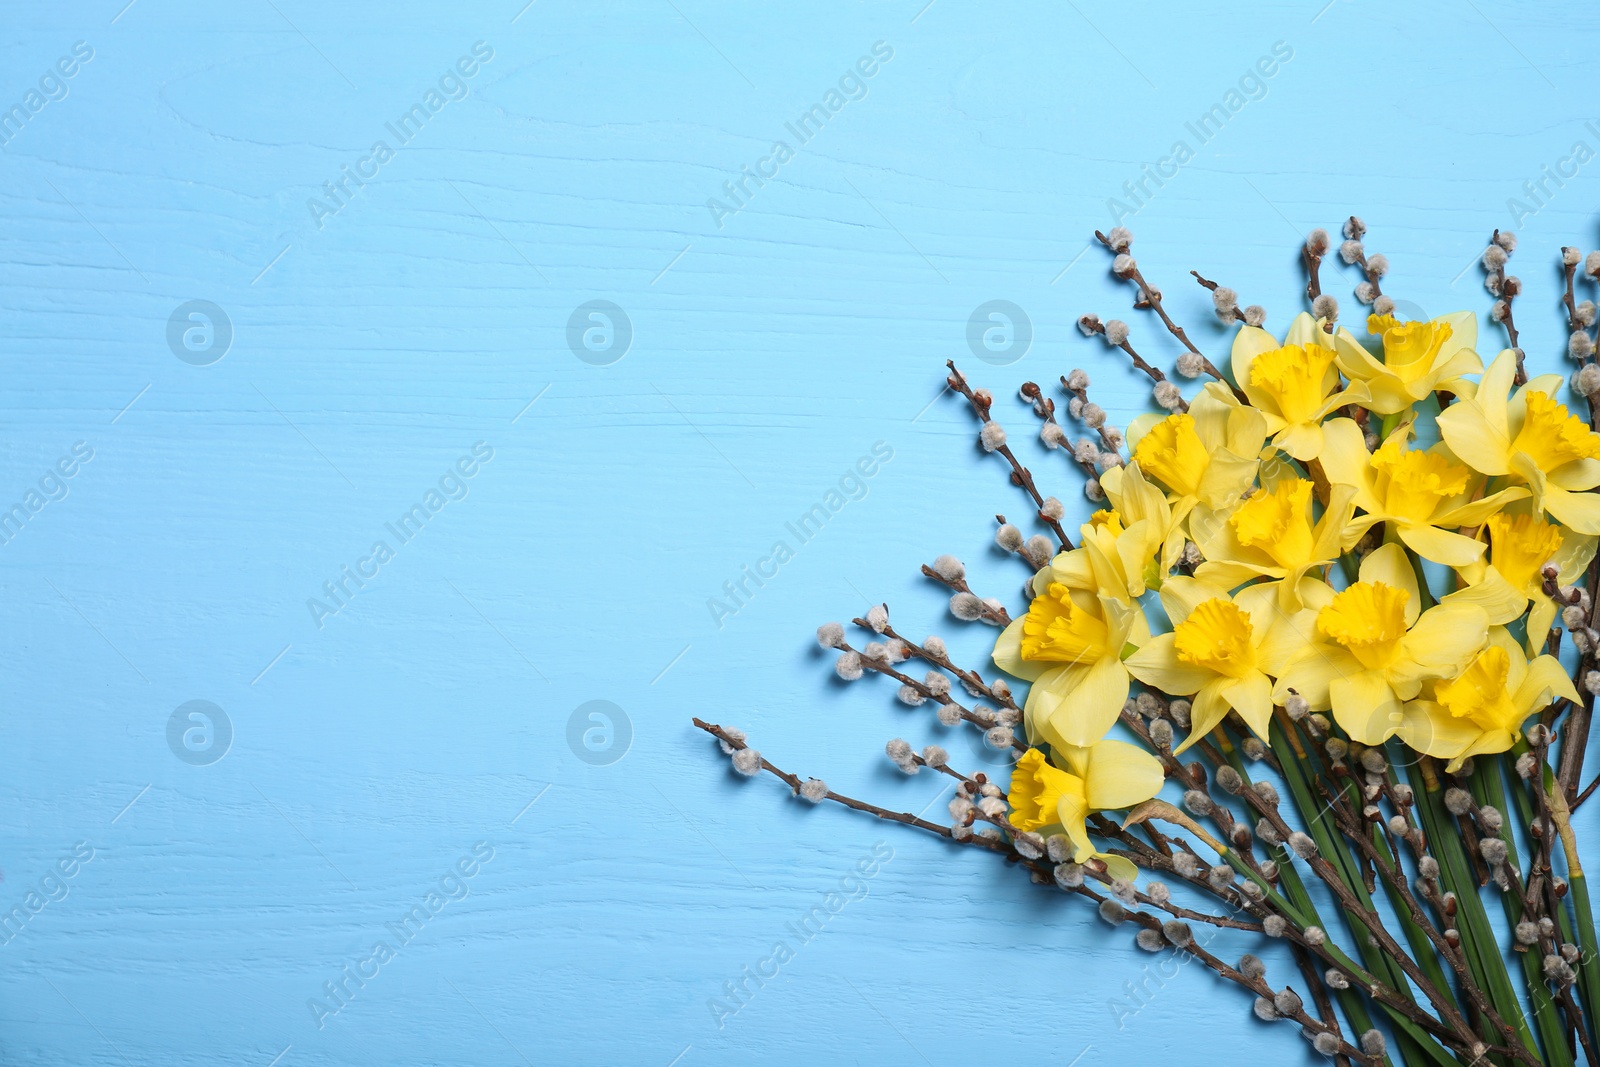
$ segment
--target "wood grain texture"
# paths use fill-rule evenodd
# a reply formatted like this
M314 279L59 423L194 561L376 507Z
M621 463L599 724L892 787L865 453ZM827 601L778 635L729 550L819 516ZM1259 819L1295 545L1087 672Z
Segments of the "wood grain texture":
M81 40L95 53L0 150L2 353L0 501L9 507L79 440L95 454L0 552L0 618L11 636L0 688L0 912L20 904L80 841L94 854L0 949L0 1063L193 1065L927 1063L1300 1062L1310 1051L1195 973L1168 982L1124 1028L1109 1003L1151 963L1126 937L978 856L786 798L776 783L736 780L689 716L734 723L782 765L911 811L944 806L936 781L901 778L877 753L888 736L935 741L943 731L875 685L843 693L809 639L812 626L886 598L907 633L941 632L975 665L990 634L960 630L915 567L946 550L965 557L981 588L1014 601L1022 573L989 547L990 513L1026 514L940 377L953 356L986 386L1048 491L1081 505L1072 471L1036 446L1014 387L1083 366L1118 424L1147 406L1140 381L1072 328L1082 311L1130 318L1141 352L1169 365L1176 346L1137 316L1086 241L1124 185L1187 136L1195 154L1132 218L1142 266L1209 352L1227 343L1188 268L1233 285L1281 328L1297 305L1293 247L1307 229L1361 212L1395 267L1386 288L1434 312L1488 305L1471 263L1522 187L1585 140L1600 16L1573 2L1505 12L1465 3L1266 3L1244 14L1166 1L1133 6L876 2L772 7L680 0L359 5L100 0L6 12L0 109L20 100ZM1526 346L1542 366L1560 356L1553 249L1596 242L1593 163L1522 226ZM894 50L853 99L720 225L707 206L878 42ZM494 55L320 227L308 205L480 40ZM883 841L894 857L721 1027L709 1005ZM321 1025L309 1006L482 841L494 856ZM993 298L1023 306L1035 335L1021 363L992 368L966 348L967 317ZM167 347L168 316L195 298L220 304L234 329L225 359L195 367ZM568 349L568 316L595 298L624 307L634 338L621 361L596 367ZM191 699L222 707L234 734L225 758L195 767L168 747L168 718ZM568 746L568 717L591 699L622 707L633 737L619 762L591 765ZM1294 56L1204 145L1185 129L1280 40ZM786 531L880 440L894 456L804 545ZM479 442L494 453L409 543L386 531ZM706 603L782 539L794 555L720 627ZM394 555L320 627L306 604L379 542Z

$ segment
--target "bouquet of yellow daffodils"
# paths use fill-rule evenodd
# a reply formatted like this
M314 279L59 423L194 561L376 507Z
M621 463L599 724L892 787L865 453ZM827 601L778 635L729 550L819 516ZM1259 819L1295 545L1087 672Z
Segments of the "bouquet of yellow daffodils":
M997 628L992 671L959 667L941 638L914 641L895 629L883 604L852 622L872 636L858 649L835 622L817 631L841 678L886 675L905 704L934 706L940 725L981 730L990 765L1011 763L1008 781L955 766L945 747L890 740L886 753L907 774L929 769L954 780L949 822L934 822L837 793L767 761L738 729L700 721L743 775L773 774L809 803L834 802L1002 855L1042 884L1093 902L1106 923L1132 928L1138 949L1185 954L1251 995L1258 1018L1294 1024L1317 1051L1343 1064L1599 1064L1600 949L1570 816L1595 788L1580 783L1599 671L1600 536L1600 369L1594 358L1595 304L1576 298L1580 278L1600 282L1600 254L1562 248L1571 399L1560 375L1527 376L1512 308L1523 284L1505 269L1516 242L1498 231L1483 257L1492 315L1510 344L1485 362L1473 312L1402 322L1382 285L1388 261L1365 250L1363 222L1349 218L1337 255L1360 274L1354 296L1370 309L1363 339L1338 324L1338 301L1321 291L1321 267L1334 242L1315 230L1302 248L1309 304L1280 338L1264 328L1265 311L1197 273L1224 324L1237 325L1226 374L1191 342L1133 259L1127 230L1098 234L1116 275L1181 347L1176 374L1203 383L1187 392L1133 348L1127 323L1086 314L1078 323L1151 380L1158 411L1113 427L1080 369L1061 377L1066 420L1087 432L1072 443L1053 399L1033 381L1020 386L1046 448L1063 455L1098 508L1072 537L1060 499L1045 496L993 417L994 397L950 364L947 383L977 415L979 447L1002 458L1042 531L1028 536L1001 516L995 541L1028 567L1025 611L972 591L958 559L942 555L922 572L949 589L955 618ZM1279 976L1251 953L1230 963L1212 951L1222 929L1282 942L1297 970Z

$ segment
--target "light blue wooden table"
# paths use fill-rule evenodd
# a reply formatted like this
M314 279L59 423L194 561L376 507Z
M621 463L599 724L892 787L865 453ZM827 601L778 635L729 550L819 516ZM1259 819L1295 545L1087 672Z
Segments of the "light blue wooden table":
M1141 347L1168 364L1176 346L1130 310L1088 235L1128 210L1142 264L1208 349L1227 344L1190 267L1236 287L1281 329L1298 305L1294 247L1308 229L1359 211L1394 264L1389 289L1429 312L1488 307L1473 261L1494 226L1520 230L1524 338L1541 366L1558 359L1554 249L1598 243L1592 96L1600 16L1575 2L1509 11L1472 1L1267 3L1244 13L1180 3L979 5L952 0L765 6L670 0L364 5L153 0L27 5L11 0L3 14L0 508L4 630L0 866L0 1062L7 1064L560 1064L1300 1062L1310 1052L1197 973L1167 981L1131 1016L1111 1002L1152 961L1089 915L978 857L835 810L801 809L774 781L738 781L689 716L741 725L772 759L899 808L943 810L936 781L901 778L880 755L887 737L936 740L941 729L876 685L841 693L810 635L882 598L910 634L940 633L976 664L990 635L957 626L915 568L943 551L963 556L984 588L1013 597L1022 573L990 546L991 513L1023 510L940 376L949 357L987 386L1047 486L1082 507L1071 471L1036 447L1015 386L1084 366L1119 424L1146 405L1140 381L1072 328L1081 311L1131 318ZM1019 362L992 366L968 348L968 317L994 299L1023 308L1032 334ZM841 886L849 901L808 939L792 926ZM789 527L836 489L838 508L803 541ZM1348 271L1329 279L1354 317ZM737 1013L715 1006L745 981ZM872 477L846 477L877 449Z

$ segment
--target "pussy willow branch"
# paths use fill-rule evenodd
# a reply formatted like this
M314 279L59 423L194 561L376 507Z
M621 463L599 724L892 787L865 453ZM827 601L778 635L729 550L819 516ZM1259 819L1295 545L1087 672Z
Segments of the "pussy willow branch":
M1528 380L1524 364L1524 353L1519 344L1519 334L1514 322L1513 301L1520 292L1520 286L1513 277L1507 274L1507 265L1511 252L1506 250L1507 262L1503 262L1498 268L1486 268L1490 278L1496 283L1490 291L1499 297L1504 310L1500 319L1507 332L1510 348L1515 352L1516 364L1514 384L1519 386L1525 384ZM1491 236L1491 247L1499 247L1500 230L1496 229Z
M1190 273L1201 286L1214 293L1219 287L1219 283L1204 277L1197 271L1191 269ZM1244 321L1244 315L1236 302L1228 309L1236 321Z
M860 656L861 664L864 669L887 676L914 690L926 700L932 700L940 704L957 708L963 720L988 729L997 725L993 715L981 715L957 701L947 693L941 693L922 682L894 669L887 661L869 657L845 642L840 646L842 651L854 651ZM1013 733L1012 748L1026 752L1028 745ZM854 620L859 624L865 625L864 620Z
M1032 473L1019 462L1007 444L1001 444L994 450L1005 458L1012 468L1011 481L1025 490L1032 500L1040 520L1050 527L1055 534L1062 550L1070 550L1073 545L1059 521L1046 515L1043 511L1045 500L1037 488ZM950 387L963 395L982 423L991 422L992 398L982 397L969 385L966 378L957 368L952 359L946 362L950 372L947 381Z
M1138 267L1134 266L1124 276L1138 286L1134 308L1153 310L1159 317L1169 332L1177 339L1192 353L1204 359L1204 355L1189 339L1183 328L1175 323L1163 307L1159 290L1149 284ZM1116 252L1107 236L1096 229L1094 235L1108 251Z
M1029 381L1023 384L1020 391L1023 397L1030 401L1030 407L1046 426L1060 426L1055 417L1056 406L1054 400L1044 395L1043 391L1037 383ZM1079 457L1076 450L1067 439L1062 427L1060 450L1065 453L1069 461L1077 465L1089 480L1099 477L1093 463ZM1115 448L1105 425L1103 423L1097 430L1103 442L1115 452ZM1063 385L1066 388L1066 378L1062 377Z
M1355 256L1354 263L1363 273L1367 281L1372 287L1372 293L1374 300L1383 293L1379 282L1380 274L1370 266L1363 247ZM1358 230L1352 229L1356 240L1360 241L1360 237L1365 228ZM1359 224L1359 220L1351 215L1350 224L1353 228Z
M1148 376L1153 382L1157 383L1168 380L1166 375L1160 370L1152 365L1136 352L1127 338L1112 347L1118 347L1128 355L1134 367ZM1104 323L1096 317L1085 316L1079 320L1081 328L1104 337L1107 333ZM1178 410L1186 412L1189 404L1180 397ZM1061 380L1064 388L1072 391L1063 375Z
M922 574L954 591L975 595L964 577L947 577L924 563L920 568ZM1009 625L1012 620L1004 607L992 607L980 596L979 601L981 606L982 620L990 625L1001 627Z
M966 670L958 666L945 655L938 655L897 632L892 625L886 623L883 634L891 639L901 641L912 655L951 674L961 682L968 692L975 696L983 696L1000 702L1008 709L1021 713L1022 709L1015 702L1008 688L996 692L981 676L976 670ZM856 625L868 625L861 619L853 619ZM975 694L974 689L982 691Z

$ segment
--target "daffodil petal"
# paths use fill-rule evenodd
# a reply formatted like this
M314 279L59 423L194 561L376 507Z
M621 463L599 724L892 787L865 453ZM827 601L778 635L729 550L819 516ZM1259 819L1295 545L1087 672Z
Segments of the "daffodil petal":
M1118 810L1127 808L1153 798L1160 790L1164 780L1163 768L1159 760L1149 752L1132 744L1113 739L1104 739L1091 746L1085 782L1086 798L1092 810Z
M1330 684L1330 701L1333 715L1339 724L1353 740L1370 745L1381 744L1396 732L1404 721L1401 703L1381 671L1369 670L1333 679Z
M1174 634L1168 633L1154 637L1125 662L1129 673L1140 681L1163 692L1175 695L1189 695L1218 676L1212 671L1183 664L1177 660L1174 651Z

